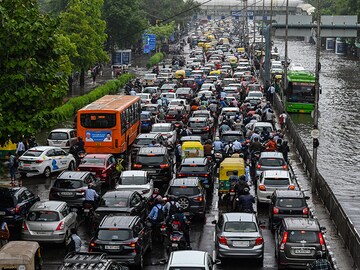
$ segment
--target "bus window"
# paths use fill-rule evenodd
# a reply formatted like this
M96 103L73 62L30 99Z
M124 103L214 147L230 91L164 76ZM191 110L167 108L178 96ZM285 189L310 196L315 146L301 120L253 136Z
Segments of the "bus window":
M81 126L85 127L86 128L111 128L115 126L116 124L116 114L105 114L91 113L87 113L85 114L81 114L80 120Z

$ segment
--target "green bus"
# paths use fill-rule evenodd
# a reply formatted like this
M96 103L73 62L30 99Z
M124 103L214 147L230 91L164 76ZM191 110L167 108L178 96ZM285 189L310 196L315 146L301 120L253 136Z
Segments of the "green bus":
M283 89L282 93L285 97L285 105L287 112L294 113L310 113L314 110L315 94L315 74L309 71L303 70L289 70L287 76L287 80L284 80L282 85L286 85L284 84L287 83L287 90Z

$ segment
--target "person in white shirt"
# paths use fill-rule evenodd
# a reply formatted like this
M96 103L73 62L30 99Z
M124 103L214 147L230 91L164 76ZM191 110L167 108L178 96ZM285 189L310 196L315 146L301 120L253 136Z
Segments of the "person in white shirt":
M19 141L18 145L17 146L16 154L19 156L21 156L26 150L25 145L23 141Z

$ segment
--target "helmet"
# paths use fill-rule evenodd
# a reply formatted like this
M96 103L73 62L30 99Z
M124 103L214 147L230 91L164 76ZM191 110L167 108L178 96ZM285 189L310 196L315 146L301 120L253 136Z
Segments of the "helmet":
M240 181L246 181L245 175L241 175L239 178Z
M206 142L206 144L211 144L212 143L211 139L208 139Z
M248 194L250 190L248 189L250 188L245 187L244 189L244 193L247 194Z
M78 139L79 141L83 140L82 136L79 136Z
M236 170L234 170L233 173L234 175L238 175L238 171Z
M218 137L216 137L215 140L218 141L221 139Z

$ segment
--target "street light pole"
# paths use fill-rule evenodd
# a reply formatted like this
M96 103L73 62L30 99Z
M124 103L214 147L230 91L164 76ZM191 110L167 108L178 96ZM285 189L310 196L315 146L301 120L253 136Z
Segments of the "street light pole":
M288 64L288 18L289 4L289 0L287 0L286 3L286 17L285 22L286 26L285 31L285 58L284 73L284 77L282 80L282 81L284 85L282 87L282 91L281 95L284 109L286 112L285 96L287 92L287 87L288 83L287 82Z
M321 35L320 37L321 31L320 22L321 18L320 11L320 1L322 0L317 0L317 20L316 43L316 50L315 73L315 91L314 110L313 114L314 118L314 129L316 130L318 129L319 109L319 96L320 92L319 73L320 54L321 44ZM313 138L313 175L311 185L311 189L312 193L316 193L317 181L317 148L319 143L317 138Z

